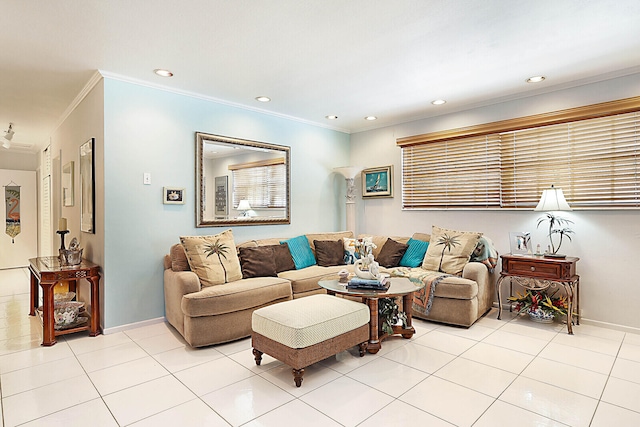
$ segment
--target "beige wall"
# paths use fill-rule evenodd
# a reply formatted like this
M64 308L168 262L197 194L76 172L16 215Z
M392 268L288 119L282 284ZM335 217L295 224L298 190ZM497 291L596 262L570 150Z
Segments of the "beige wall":
M359 199L357 203L358 221L357 232L394 235L409 235L415 231L429 232L432 225L463 230L483 232L492 239L501 255L509 252L508 232L513 231L531 231L534 247L538 243L546 247L547 238L544 229L536 229L537 219L541 216L539 212L521 211L402 210L401 181L401 149L395 145L396 138L541 113L640 95L640 73L615 79L548 93L515 101L501 103L351 135L351 161L366 167L394 164L395 197L388 199ZM581 306L584 318L594 322L615 324L640 330L640 317L636 314L640 299L638 292L637 261L640 244L640 210L604 211L590 210L569 212L564 216L575 221L573 242L563 242L562 252L579 258L578 271L581 277ZM358 179L357 186L359 192L361 184Z

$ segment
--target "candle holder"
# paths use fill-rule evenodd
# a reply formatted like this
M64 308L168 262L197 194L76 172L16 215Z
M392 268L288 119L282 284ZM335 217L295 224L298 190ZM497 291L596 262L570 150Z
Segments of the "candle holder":
M65 235L69 233L69 230L59 230L55 232L60 235L61 239L61 245L59 251L59 256L60 264L63 265L67 265L67 260L65 254Z

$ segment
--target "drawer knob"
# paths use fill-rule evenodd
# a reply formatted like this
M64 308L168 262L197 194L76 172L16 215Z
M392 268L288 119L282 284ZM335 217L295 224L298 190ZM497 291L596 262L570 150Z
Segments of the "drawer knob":
M530 268L533 273L535 271L535 267L533 266L530 267Z

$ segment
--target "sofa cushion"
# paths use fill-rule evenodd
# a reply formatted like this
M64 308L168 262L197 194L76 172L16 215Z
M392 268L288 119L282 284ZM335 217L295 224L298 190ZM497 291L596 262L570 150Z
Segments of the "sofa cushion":
M190 271L189 263L185 252L183 244L175 244L170 248L171 268L174 271Z
M470 257L478 242L483 233L476 232L468 232L452 230L433 226L430 243L427 249L425 257L422 266L425 270L441 271L450 274L461 275L463 268L469 261Z
M381 249L378 256L376 260L379 264L381 266L389 268L398 266L400 261L405 253L409 245L402 243L398 242L390 238L388 238Z
M414 268L422 265L429 243L428 241L424 241L411 238L408 242L408 247L401 260L399 264L401 266Z
M345 265L343 239L337 240L325 240L327 241L314 240L314 244L317 262L318 266L328 266Z
M427 242L430 242L431 238L431 235L426 233L416 232L412 235L412 237L413 239Z
M279 243L287 243L290 252L297 270L317 264L313 253L310 247L309 242L306 236L302 235L297 237L282 241Z
M345 265L339 266L323 267L321 266L315 265L299 270L284 271L278 274L277 276L291 281L291 285L294 296L301 293L317 290L322 288L318 285L318 282L328 275L337 274L340 270L345 268ZM347 269L353 272L353 266L348 266Z
M344 258L345 264L354 264L358 257L355 246L356 240L355 238L348 238L344 237L343 240Z
M191 270L197 274L203 286L210 286L217 285L242 279L242 274L231 228L221 233L210 236L181 236L180 239L184 247Z
M243 247L239 248L239 256L243 278L262 277L277 277L277 272L273 246L263 246L261 247Z
M258 307L271 303L280 299L286 299L291 297L291 283L285 279L274 277L255 278L243 279L222 285L203 288L201 291L184 295L181 302L181 309L186 316L194 317L220 315Z

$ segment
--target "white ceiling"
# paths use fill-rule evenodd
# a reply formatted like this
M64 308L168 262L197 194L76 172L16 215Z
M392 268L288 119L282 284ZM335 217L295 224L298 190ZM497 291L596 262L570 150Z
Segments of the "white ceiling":
M500 0L196 0L181 1L171 0L4 0L0 14L0 129L4 131L12 121L15 129L14 147L34 150L45 146L74 99L97 71L265 111L348 132L356 132L565 87L640 72L640 0L548 0L526 1ZM176 74L171 78L161 78L152 73L155 68L168 68ZM540 74L548 78L540 84L526 84L525 78ZM271 103L259 103L253 99L261 94L273 98ZM430 101L442 97L448 104L436 107ZM366 115L378 116L375 122L364 121ZM338 115L338 120L328 121L325 115Z

